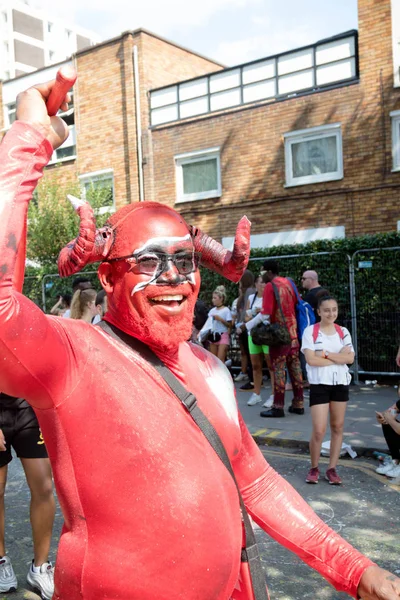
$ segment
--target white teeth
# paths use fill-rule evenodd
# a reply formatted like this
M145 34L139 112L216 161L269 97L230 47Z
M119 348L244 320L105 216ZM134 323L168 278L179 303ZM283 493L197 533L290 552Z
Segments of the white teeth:
M164 302L177 301L181 301L183 300L183 296L181 295L166 295L164 296L160 296L152 298L151 300L155 302Z

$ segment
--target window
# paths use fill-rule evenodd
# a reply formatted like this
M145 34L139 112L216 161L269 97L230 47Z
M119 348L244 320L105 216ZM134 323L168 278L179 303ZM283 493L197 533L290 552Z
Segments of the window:
M82 192L82 196L93 205L95 211L101 214L108 212L114 212L115 208L114 193L114 183L113 170L108 169L79 176Z
M76 144L75 125L69 125L69 135L67 139L59 148L54 151L49 164L55 164L53 163L63 162L67 160L71 160L76 158Z
M55 52L50 50L49 53L49 59L51 62L55 60Z
M340 123L291 132L284 135L285 147L285 159L286 187L316 183L342 179L343 175L342 140Z
M8 129L13 124L16 119L16 104L15 102L13 103L7 104L5 108L6 109L5 114L5 127Z
M392 124L392 157L393 161L392 168L393 171L400 171L400 110L390 112Z
M214 148L193 153L189 153L175 156L177 191L177 202L181 202L221 197L220 153L220 148Z

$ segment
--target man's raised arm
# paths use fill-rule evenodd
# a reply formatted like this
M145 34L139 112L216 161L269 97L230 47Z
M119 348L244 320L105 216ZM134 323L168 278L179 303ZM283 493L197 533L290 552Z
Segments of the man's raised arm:
M36 345L46 337L47 318L35 305L18 293L22 287L25 250L27 214L29 201L45 166L49 160L54 149L61 145L68 135L68 127L59 117L48 117L45 100L49 97L54 82L52 82L29 89L18 96L17 103L17 120L6 135L0 146L0 338L0 355L2 367L0 373L0 390L16 396L23 396L29 385L29 373L30 361L34 362L31 341ZM68 105L64 102L62 108Z

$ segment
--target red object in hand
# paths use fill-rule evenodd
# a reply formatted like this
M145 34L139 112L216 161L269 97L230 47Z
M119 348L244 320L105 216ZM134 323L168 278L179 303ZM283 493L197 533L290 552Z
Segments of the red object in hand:
M71 66L64 66L59 69L56 76L56 81L47 100L47 110L50 117L56 115L68 92L75 82L77 77L76 70Z

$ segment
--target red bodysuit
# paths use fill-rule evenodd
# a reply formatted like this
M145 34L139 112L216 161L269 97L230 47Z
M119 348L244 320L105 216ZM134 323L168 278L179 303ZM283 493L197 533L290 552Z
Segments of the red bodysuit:
M8 394L26 398L35 409L45 439L65 520L59 546L55 575L55 600L228 600L233 595L239 572L242 530L237 493L231 477L198 428L156 371L130 350L85 322L47 316L28 299L13 290L17 250L23 246L28 201L53 148L33 127L16 122L1 145L0 180L1 231L0 236L0 389ZM215 426L227 449L249 513L266 532L318 571L339 590L354 596L364 569L373 564L323 523L300 496L266 462L243 423L237 409L231 378L223 365L208 352L189 343L181 343L176 353L160 356L196 397L200 407Z

